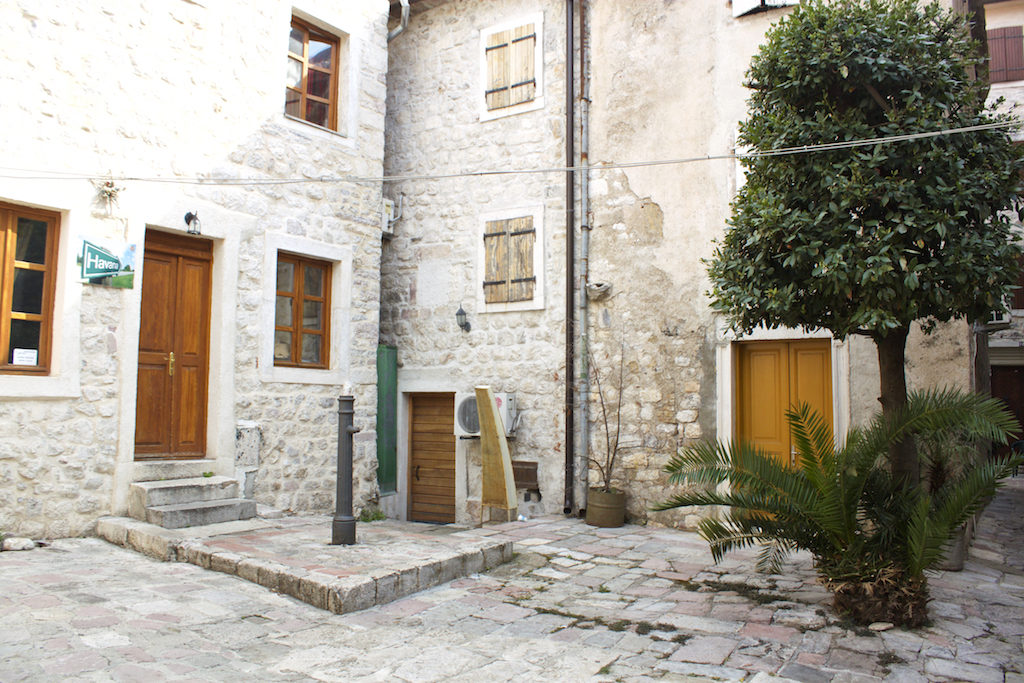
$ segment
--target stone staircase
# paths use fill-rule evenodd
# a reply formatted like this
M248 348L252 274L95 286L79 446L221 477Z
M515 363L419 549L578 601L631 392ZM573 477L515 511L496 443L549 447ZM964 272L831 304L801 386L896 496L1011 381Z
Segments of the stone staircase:
M248 519L256 516L257 506L256 501L238 497L238 480L222 476L177 479L136 482L131 485L129 495L129 513L131 517L151 524L170 529L197 526Z

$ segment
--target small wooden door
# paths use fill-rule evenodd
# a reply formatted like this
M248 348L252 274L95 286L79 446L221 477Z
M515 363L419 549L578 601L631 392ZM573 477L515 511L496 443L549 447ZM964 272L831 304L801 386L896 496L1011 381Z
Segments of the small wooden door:
M184 459L205 457L206 447L206 422L211 283L212 246L210 241L148 230L146 237L143 269L138 368L135 451L137 459L165 458Z
M411 394L409 478L409 520L414 521L450 523L455 521L455 470L454 394Z
M830 340L796 340L792 341L750 342L737 344L737 439L753 442L787 462L792 462L792 446L788 422L784 413L792 406L807 403L832 425L831 346Z
M1003 400L1019 422L1024 426L1024 366L1019 365L1015 366L991 366L991 393L993 397ZM995 447L995 453L998 457L1007 455L1009 450L1009 444ZM1019 431L1011 437L1011 444L1016 440L1024 438L1024 434Z

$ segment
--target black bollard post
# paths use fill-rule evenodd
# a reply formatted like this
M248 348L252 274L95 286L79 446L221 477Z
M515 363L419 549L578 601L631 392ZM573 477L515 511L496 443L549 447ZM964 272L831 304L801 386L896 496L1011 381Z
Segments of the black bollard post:
M339 396L337 481L336 486L336 509L332 525L332 545L344 544L351 545L356 543L356 523L353 514L352 476L353 472L353 434L360 430L353 426L354 404L354 396Z

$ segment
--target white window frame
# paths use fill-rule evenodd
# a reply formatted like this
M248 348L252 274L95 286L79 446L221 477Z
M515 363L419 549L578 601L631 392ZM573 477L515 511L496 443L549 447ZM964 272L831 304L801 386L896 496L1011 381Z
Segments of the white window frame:
M801 0L732 0L732 12L734 17L737 17L762 11L786 6L799 4Z
M479 121L488 121L544 108L544 93L543 28L543 11L532 14L519 16L511 20L487 27L480 32L479 47L480 78L477 88L477 97L479 104ZM536 36L534 57L535 73L535 95L532 100L507 107L491 110L487 108L486 94L488 75L486 50L487 40L493 34L533 23Z
M18 191L4 192L0 197L2 202L59 213L60 217L58 250L51 333L50 368L48 375L28 374L0 374L0 398L72 398L80 396L80 360L81 354L80 333L82 286L72 275L79 269L74 260L78 254L76 247L81 245L77 235L83 234L84 212L52 205L52 192L47 192L39 182L34 187L14 181L10 184Z
M478 215L478 228L474 235L477 245L477 269L473 285L476 289L477 311L483 313L496 313L544 309L545 272L544 267L544 214L542 205L527 206L486 213ZM534 275L536 279L533 298L527 301L487 303L483 287L486 270L486 253L483 236L488 222L532 216L535 235L533 262Z
M288 234L267 232L265 238L260 317L259 351L258 358L260 379L265 382L312 384L345 384L349 379L352 278L353 253L351 247L328 244ZM275 365L273 351L276 296L276 279L278 255L280 251L332 263L330 326L330 347L327 353L329 364L326 369L279 366Z

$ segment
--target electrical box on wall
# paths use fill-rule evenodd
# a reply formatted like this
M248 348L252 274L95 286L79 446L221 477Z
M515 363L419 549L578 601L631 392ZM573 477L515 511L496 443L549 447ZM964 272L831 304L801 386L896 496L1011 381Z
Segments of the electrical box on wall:
M455 399L455 409L454 430L455 436L468 437L480 437L480 424L475 392L457 392ZM500 417L507 437L514 437L517 424L517 413L514 393L500 392L495 392L494 395Z
M382 236L386 239L391 239L394 235L393 225L397 219L395 211L395 201L384 197L381 214L381 226Z

